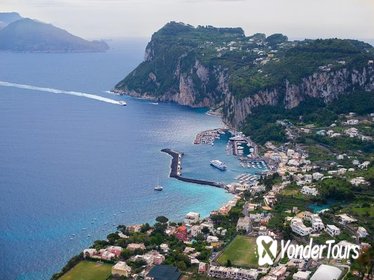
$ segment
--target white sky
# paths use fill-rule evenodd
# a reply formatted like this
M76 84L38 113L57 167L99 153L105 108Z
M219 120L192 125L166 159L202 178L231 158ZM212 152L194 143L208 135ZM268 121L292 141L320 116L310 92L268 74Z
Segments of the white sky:
M330 37L364 39L374 39L374 0L0 0L0 11L17 11L23 16L41 20L65 29L76 35L91 39L103 39L123 37L148 37L170 20L180 21L194 25L211 25L223 27L242 27L248 35L258 32L266 33L268 35L278 32L283 33L291 38L325 38Z

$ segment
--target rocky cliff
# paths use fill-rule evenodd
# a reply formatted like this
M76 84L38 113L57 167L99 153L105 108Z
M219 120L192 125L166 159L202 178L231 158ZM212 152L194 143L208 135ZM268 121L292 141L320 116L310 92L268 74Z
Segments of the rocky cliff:
M347 40L308 40L301 42L289 42L285 36L278 34L267 37L260 33L246 38L241 28L223 29L211 27L197 27L176 23L170 23L154 34L145 51L145 61L141 64L123 80L116 85L114 91L128 95L162 101L169 101L193 107L207 107L221 110L224 121L239 128L254 108L264 105L281 106L287 109L296 107L307 98L318 98L327 103L346 93L356 90L374 91L374 73L373 62L374 52L371 46L362 42Z

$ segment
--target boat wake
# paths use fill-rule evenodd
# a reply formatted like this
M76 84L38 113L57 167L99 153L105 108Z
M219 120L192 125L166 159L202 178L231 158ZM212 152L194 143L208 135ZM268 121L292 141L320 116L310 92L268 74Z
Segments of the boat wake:
M92 94L74 91L69 91L51 88L40 87L29 85L0 81L0 86L9 87L13 87L22 89L39 91L52 93L61 94L71 95L76 96L83 97L99 101L117 105L123 105L121 100L119 101L112 99Z

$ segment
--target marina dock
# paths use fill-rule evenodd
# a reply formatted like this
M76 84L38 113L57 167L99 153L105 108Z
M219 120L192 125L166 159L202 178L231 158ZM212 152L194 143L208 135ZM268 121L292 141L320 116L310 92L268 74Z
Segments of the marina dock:
M182 160L183 153L179 152L169 149L162 149L161 151L168 154L172 157L171 166L170 177L175 178L181 181L198 184L203 185L207 185L216 187L221 188L225 188L225 184L211 181L196 179L183 177L181 174L181 168L182 170L181 163L181 158Z

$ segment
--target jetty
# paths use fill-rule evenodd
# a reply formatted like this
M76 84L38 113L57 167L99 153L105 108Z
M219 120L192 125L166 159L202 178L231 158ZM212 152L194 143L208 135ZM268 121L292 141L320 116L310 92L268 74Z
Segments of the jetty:
M225 184L211 181L205 180L196 179L183 177L181 174L181 169L182 169L181 165L181 161L183 154L183 153L174 150L168 149L162 149L161 151L168 154L172 157L171 166L170 177L175 178L181 181L198 184L203 185L207 185L216 187L221 188L225 188Z

